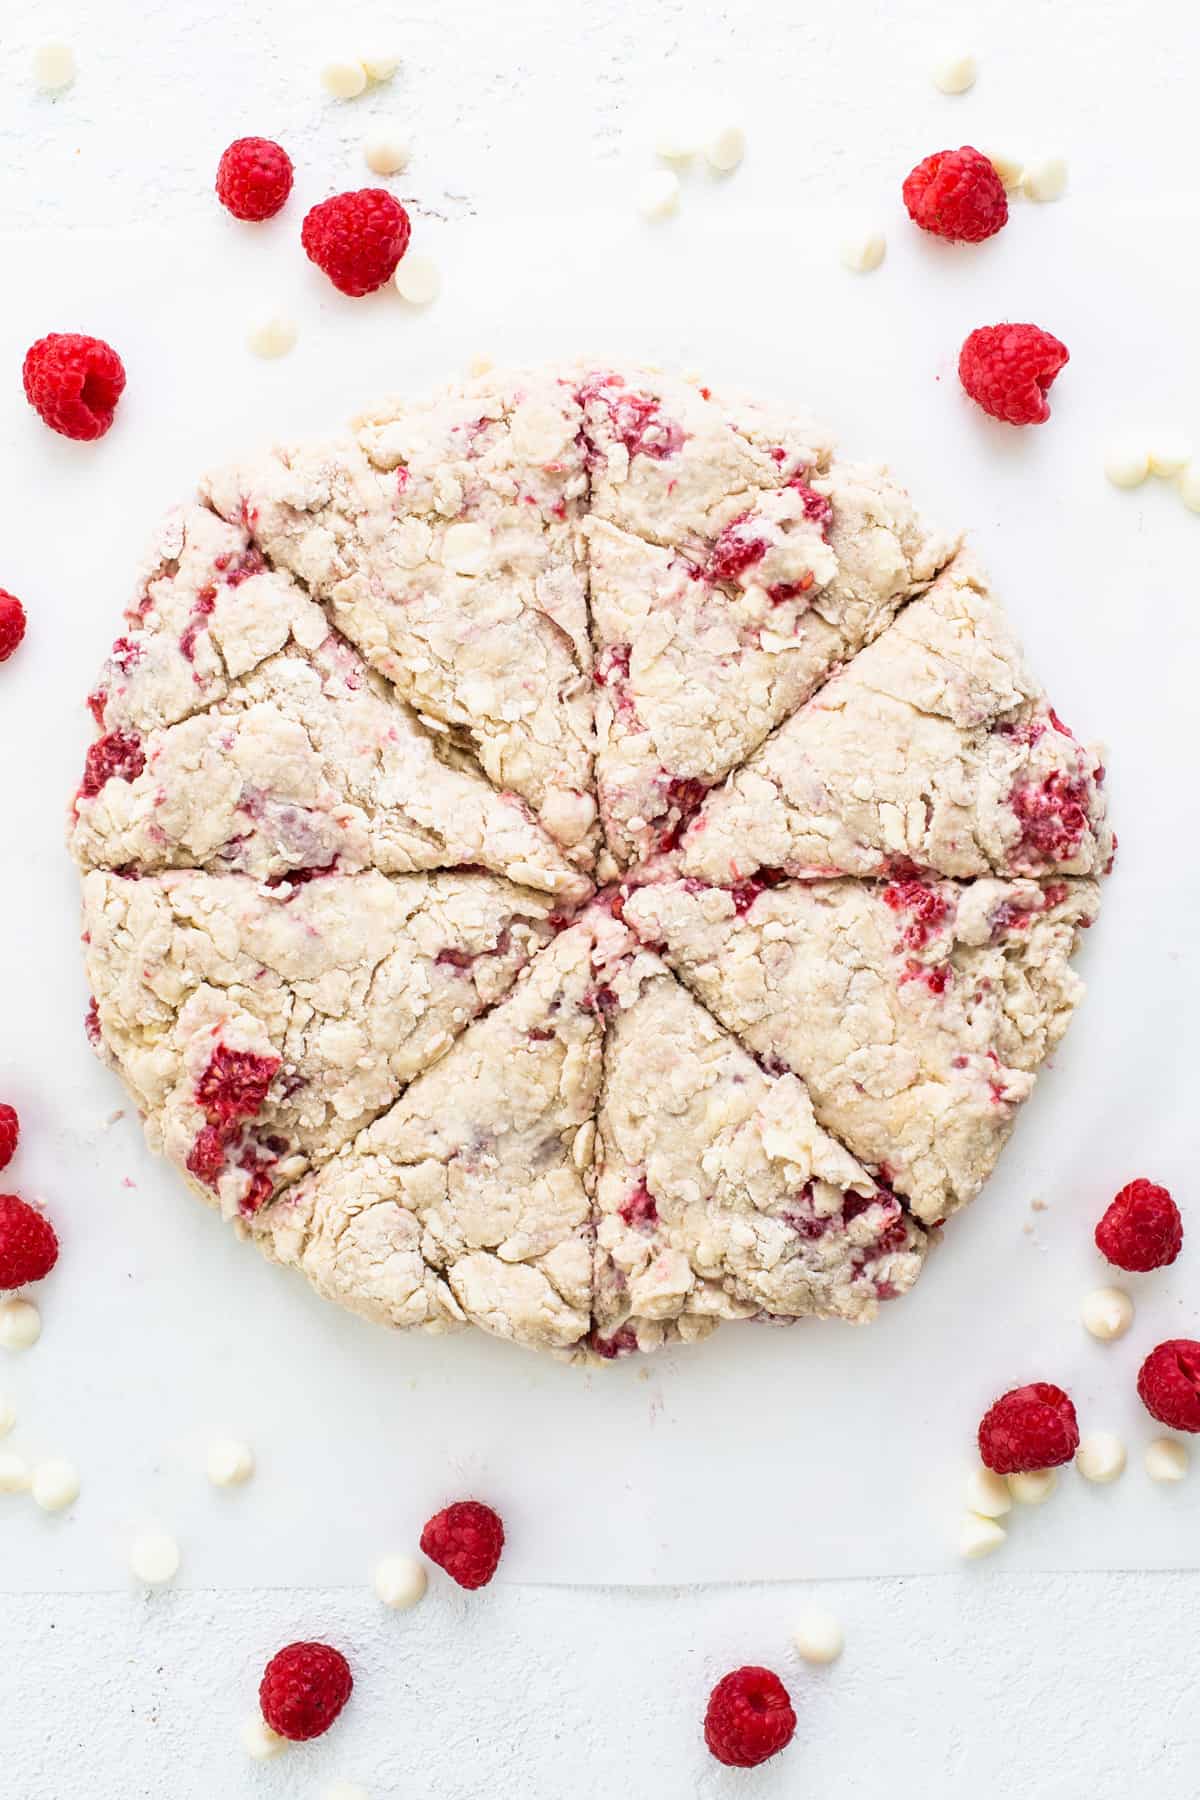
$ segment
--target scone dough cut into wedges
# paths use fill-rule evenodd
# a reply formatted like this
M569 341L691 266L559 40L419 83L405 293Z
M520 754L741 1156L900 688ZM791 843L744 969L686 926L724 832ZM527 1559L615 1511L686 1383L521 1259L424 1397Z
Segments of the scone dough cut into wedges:
M91 1029L97 1050L119 1070L145 1115L148 1140L229 1216L249 1216L279 1187L328 1156L394 1101L410 1080L442 1056L472 1019L503 996L522 968L551 937L549 898L484 875L385 876L375 871L268 889L243 877L184 872L133 879L96 870L84 879L85 962L94 1000Z
M247 520L272 565L291 570L330 611L333 621L427 721L469 746L492 784L520 795L579 867L591 868L596 847L592 768L591 654L579 528L586 491L581 411L570 387L552 373L534 372L470 381L423 406L391 406L361 421L354 437L287 448L211 476L205 493L226 518Z
M643 956L611 983L618 1004L608 1017L596 1154L597 1263L595 1351L604 1356L705 1336L722 1318L825 1316L860 1322L873 1318L880 1301L907 1291L920 1272L926 1235L906 1217L898 1201L817 1125L806 1090L794 1074L770 1075L686 992L655 956Z
M224 690L207 711L149 729L139 740L138 768L122 760L101 784L85 781L76 802L70 849L83 867L198 868L243 873L274 884L296 875L378 869L388 874L476 865L577 902L590 886L516 795L497 793L480 773L439 756L439 740L336 633L329 632L314 649L280 651ZM106 711L124 711L125 694L113 686Z
M920 524L905 493L881 470L834 463L825 475L803 467L786 480L786 462L774 488L729 494L708 522L716 535L674 546L655 545L595 515L588 521L589 591L596 656L597 789L608 846L621 868L672 845L707 789L739 765L843 663L876 637L909 598L929 584L951 547Z
M466 1031L439 1064L413 1083L401 1101L317 1173L290 1189L254 1220L259 1240L277 1260L300 1268L321 1294L393 1327L442 1330L466 1323L534 1347L568 1353L586 1338L592 1319L593 1244L588 1190L604 1031L593 964L593 927L584 920L561 933L500 1005Z
M973 560L961 553L939 578L708 797L681 842L679 867L707 882L735 883L766 867L797 876L839 873L879 876L906 864L954 877L1104 873L1113 854L1100 757L1073 738L1030 673L1002 612Z
M665 959L717 1018L770 1067L793 1070L805 1082L819 1122L909 1203L918 1219L935 1224L975 1195L995 1164L1038 1068L1064 1032L1083 987L1068 965L1081 930L1098 910L1098 888L1091 882L980 881L968 884L908 881L878 886L848 880L718 889L683 880L641 888L624 900L624 917Z

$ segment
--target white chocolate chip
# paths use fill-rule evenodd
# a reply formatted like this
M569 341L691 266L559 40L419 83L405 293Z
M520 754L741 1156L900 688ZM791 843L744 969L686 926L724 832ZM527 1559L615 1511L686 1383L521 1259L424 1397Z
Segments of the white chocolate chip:
M1003 151L984 151L1006 190L1010 192L1020 187L1025 167L1022 162Z
M130 1566L138 1580L149 1586L160 1586L169 1583L177 1573L180 1565L180 1549L176 1540L167 1533L151 1532L135 1538L130 1551Z
M1011 1474L1006 1479L1011 1495L1020 1505L1041 1505L1054 1492L1057 1485L1057 1471L1052 1469L1037 1471L1029 1471Z
M1180 473L1191 460L1193 452L1189 440L1178 435L1164 434L1149 451L1150 472L1158 477L1171 478Z
M1022 190L1029 199L1039 202L1049 202L1058 200L1066 190L1068 175L1067 164L1061 156L1047 156L1027 165L1022 176Z
M1114 1432L1102 1431L1086 1435L1081 1441L1075 1460L1078 1471L1086 1480L1098 1484L1107 1484L1118 1478L1126 1467L1126 1453L1124 1445Z
M336 59L324 64L320 76L322 85L331 96L341 101L355 98L364 92L368 83L367 71L361 62L355 59Z
M238 1440L224 1439L213 1441L208 1451L206 1467L209 1481L215 1486L222 1487L241 1485L250 1479L255 1467L254 1455L250 1446Z
M426 1592L428 1578L425 1566L419 1559L411 1555L393 1554L382 1558L374 1570L374 1586L379 1599L392 1610L408 1610L418 1604Z
M480 573L486 565L490 549L490 536L486 527L476 521L450 525L444 533L442 556L443 564L455 573L473 575Z
M886 252L886 240L882 232L870 226L863 226L854 230L843 239L840 254L843 266L856 273L870 272L878 268L884 259Z
M28 1491L31 1485L31 1471L27 1459L14 1451L1 1451L0 1456L0 1494L14 1494Z
M77 68L74 51L65 43L54 41L41 45L34 53L32 61L33 79L38 88L46 92L58 92L71 85L76 78Z
M1104 472L1110 483L1120 488L1129 489L1139 485L1148 477L1150 466L1148 450L1140 443L1128 442L1111 445L1106 453L1104 461Z
M823 1609L809 1608L801 1614L794 1629L792 1641L799 1655L807 1662L822 1665L836 1661L844 1651L844 1630L836 1617Z
M1113 1341L1123 1336L1132 1324L1134 1313L1133 1302L1127 1293L1115 1287L1103 1287L1093 1291L1086 1296L1080 1308L1080 1318L1086 1330L1099 1341Z
M934 84L945 95L958 95L968 91L976 82L978 71L975 57L966 51L954 51L944 55L935 63L932 73Z
M14 1404L9 1396L0 1393L0 1438L6 1436L12 1429L16 1420L16 1410Z
M664 160L671 162L686 163L696 155L701 147L702 133L694 122L686 118L669 118L659 127L655 140L655 153Z
M375 129L364 141L364 155L367 165L374 173L384 176L400 173L408 166L411 156L411 146L409 140L398 127L385 125Z
M377 50L376 52L361 58L361 64L369 80L373 82L384 82L391 79L399 69L401 60L399 54L389 51Z
M1200 512L1200 461L1190 461L1179 474L1179 491L1185 505L1194 512Z
M285 355L293 349L297 341L298 333L295 322L282 312L265 313L254 321L247 335L247 345L251 352L263 358L272 359Z
M288 1740L275 1732L267 1725L260 1713L246 1720L241 1732L241 1742L248 1755L256 1761L265 1761L274 1757L287 1747Z
M975 1560L990 1554L1000 1547L1006 1540L1007 1531L994 1520L969 1512L963 1520L959 1540L959 1550L962 1557L969 1560Z
M705 144L704 152L709 165L718 172L727 173L736 168L744 158L746 147L746 138L743 129L734 123L727 123L712 134Z
M1188 1473L1190 1457L1188 1448L1178 1440L1167 1437L1161 1437L1151 1442L1145 1450L1145 1467L1151 1478L1157 1482L1172 1483L1182 1481Z
M410 304L422 306L430 303L438 297L441 287L441 278L436 264L427 256L419 254L409 254L402 259L394 274L394 285L399 295Z
M969 1509L974 1513L987 1518L999 1518L1008 1513L1012 1506L1012 1496L1003 1477L981 1466L971 1471L966 1483L966 1498Z
M64 1510L76 1500L80 1491L80 1476L75 1466L65 1459L54 1458L35 1465L32 1478L32 1492L35 1502L46 1511L57 1512Z
M671 170L657 170L648 176L640 187L637 200L638 210L644 218L650 221L660 221L678 212L680 197L680 184L678 176Z
M0 1302L0 1346L7 1349L18 1350L28 1349L37 1342L41 1334L41 1318L39 1310L34 1302L21 1298L14 1298Z

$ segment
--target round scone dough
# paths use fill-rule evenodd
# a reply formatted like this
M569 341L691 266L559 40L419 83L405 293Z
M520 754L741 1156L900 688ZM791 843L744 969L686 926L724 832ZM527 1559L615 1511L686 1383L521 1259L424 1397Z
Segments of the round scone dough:
M932 1231L979 1192L1083 991L1070 963L1113 857L1101 761L1053 711L971 553L925 524L887 470L842 460L813 421L648 367L575 366L480 375L415 406L392 401L327 441L286 444L213 473L161 527L89 704L97 729L71 809L68 841L83 878L88 1037L134 1096L152 1146L269 1257L303 1272L318 1292L392 1327L479 1328L559 1356L608 1358L705 1337L723 1320L828 1317L863 1323L917 1280Z

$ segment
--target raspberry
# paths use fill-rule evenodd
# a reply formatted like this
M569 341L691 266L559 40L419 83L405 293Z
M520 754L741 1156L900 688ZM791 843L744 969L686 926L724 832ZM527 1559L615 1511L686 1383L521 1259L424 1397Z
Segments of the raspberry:
M280 1059L218 1045L196 1085L196 1100L211 1127L226 1129L241 1120L253 1117L261 1108L272 1081L280 1066Z
M79 791L80 797L91 798L98 794L109 779L116 778L129 782L135 779L144 769L145 758L139 738L133 732L115 731L95 741L89 748L85 761L84 775Z
M58 1257L58 1241L55 1231L46 1216L15 1195L0 1195L0 1289L15 1289L43 1279L54 1267Z
M954 242L979 242L997 233L1008 220L1008 205L1004 186L990 160L976 149L966 145L960 149L937 152L920 162L905 179L902 194L909 216L921 229Z
M1140 1177L1119 1191L1096 1227L1095 1242L1108 1261L1118 1267L1131 1272L1145 1272L1172 1264L1179 1254L1183 1239L1183 1227L1179 1210L1168 1190Z
M958 368L964 390L991 416L1014 426L1045 422L1050 413L1045 394L1069 358L1069 351L1059 340L1035 325L1003 323L971 331L961 347Z
M389 280L408 247L411 227L407 211L388 191L378 189L365 189L337 195L313 207L304 218L301 235L303 247L310 260L317 264L342 293L358 297L376 290Z
M338 1717L352 1692L353 1678L345 1657L333 1647L317 1642L298 1642L282 1648L268 1663L260 1685L259 1698L264 1720L273 1731L291 1741L305 1741L324 1734Z
M116 406L125 387L126 375L120 357L105 341L74 333L53 333L37 341L26 353L23 366L23 382L28 401L50 428L72 439L90 441L102 437L112 425Z
M1079 1445L1079 1431L1074 1407L1066 1392L1051 1383L1035 1383L1009 1391L992 1405L983 1417L978 1430L979 1451L984 1464L996 1474L1038 1471L1069 1462Z
M1138 1375L1137 1390L1147 1410L1154 1419L1174 1429L1200 1433L1200 1342L1186 1339L1168 1340L1157 1346L1144 1361Z
M259 222L274 216L285 204L293 186L293 165L287 153L273 141L259 137L245 137L232 142L220 158L215 185L219 200L233 216L244 221Z
M477 1589L489 1583L497 1568L505 1540L503 1522L492 1508L475 1500L454 1503L433 1516L424 1527L420 1540L420 1549L465 1589Z
M796 1716L787 1691L776 1674L762 1667L745 1666L725 1675L711 1691L705 1715L704 1733L707 1746L714 1757L723 1764L738 1767L755 1767L783 1750L794 1736Z
M4 1169L11 1161L17 1146L19 1135L19 1119L16 1110L9 1104L0 1104L0 1170Z
M26 616L21 602L7 590L0 589L0 663L6 661L18 647L24 637L26 626Z

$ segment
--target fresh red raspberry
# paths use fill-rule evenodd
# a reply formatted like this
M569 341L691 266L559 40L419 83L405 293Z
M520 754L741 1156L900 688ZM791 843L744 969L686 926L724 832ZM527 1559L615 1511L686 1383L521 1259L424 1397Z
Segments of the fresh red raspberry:
M25 354L22 378L27 399L48 427L72 439L90 441L102 437L111 427L118 402L125 387L126 373L120 358L108 344L96 338L74 333L52 333L37 341Z
M1069 1397L1061 1388L1049 1383L1035 1383L1009 1391L990 1407L979 1424L978 1441L981 1458L990 1471L1003 1475L1047 1469L1071 1461L1079 1445L1079 1433L1075 1409Z
M16 1149L19 1137L19 1118L15 1109L9 1104L0 1104L0 1170L6 1168L11 1161Z
M375 290L389 280L408 247L411 228L407 210L385 189L365 189L337 195L313 207L304 218L301 235L303 247L310 260L317 264L341 292L358 298Z
M316 1738L328 1730L344 1708L354 1685L349 1663L339 1651L321 1642L296 1642L281 1649L268 1663L258 1690L261 1710L266 1724L279 1735L295 1742Z
M499 1516L490 1506L472 1500L454 1503L432 1517L421 1532L420 1547L424 1554L446 1571L458 1585L471 1590L485 1586L495 1574L505 1542L504 1526Z
M992 417L1016 426L1045 422L1051 414L1045 394L1069 359L1068 349L1053 335L1032 324L1003 323L973 330L961 346L958 368L964 391Z
M222 1044L217 1046L196 1085L196 1103L203 1111L210 1126L224 1130L245 1119L253 1117L261 1108L271 1084L281 1065L280 1058L236 1050Z
M1008 206L1005 188L990 160L976 149L966 145L960 149L937 152L921 161L906 178L901 192L910 218L923 230L955 242L979 242L997 233L1007 222Z
M780 1752L793 1739L797 1719L785 1686L772 1671L756 1666L744 1666L724 1676L711 1691L706 1711L704 1726L705 1741L712 1755L723 1764L738 1767L755 1767Z
M46 1216L15 1195L0 1195L0 1289L15 1289L43 1279L55 1266L59 1249L57 1235Z
M237 139L225 150L219 162L215 185L219 200L233 216L244 221L259 222L274 216L282 209L292 189L294 173L292 161L280 145L270 140L254 136Z
M1094 1242L1108 1261L1118 1267L1131 1272L1145 1272L1172 1264L1179 1254L1183 1239L1183 1228L1179 1209L1168 1190L1143 1178L1138 1178L1119 1191L1096 1227Z
M85 769L79 792L81 798L92 798L98 794L109 779L116 778L130 782L143 772L145 757L140 740L135 733L118 730L95 740L89 748L85 760Z
M1144 1405L1154 1419L1174 1429L1190 1432L1200 1432L1200 1342L1186 1339L1168 1340L1157 1346L1144 1361L1138 1375L1137 1388Z
M0 589L0 663L7 661L22 641L26 628L26 615L21 602L7 590Z

